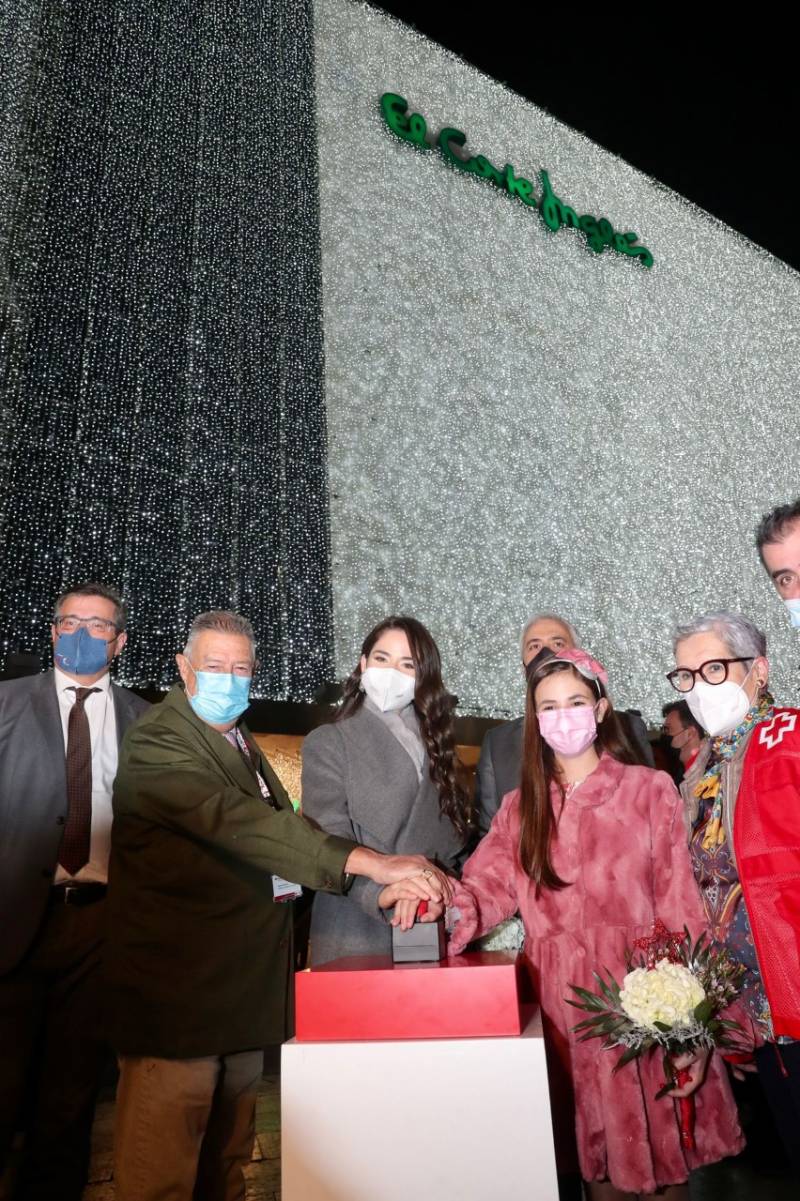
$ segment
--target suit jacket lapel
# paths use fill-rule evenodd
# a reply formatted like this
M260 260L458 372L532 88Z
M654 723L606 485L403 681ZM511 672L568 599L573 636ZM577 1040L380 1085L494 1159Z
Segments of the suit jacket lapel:
M240 729L251 751L252 761L264 779L271 793L280 808L293 808L287 792L269 762L261 751L247 727L241 725Z
M135 720L136 714L131 712L130 699L129 693L123 688L111 681L110 690L115 712L117 741L119 746L128 727Z
M64 737L53 671L48 671L40 676L31 694L31 706L54 780L59 782L60 787L66 790L66 775Z
M263 800L256 774L256 768L260 771L272 794L281 808L292 807L287 794L269 765L262 755L247 727L242 723L239 728L251 752L251 762L247 761L239 748L232 745L224 735L212 728L196 715L186 699L182 687L175 685L163 702L180 710L184 718L190 722L198 739L218 763L222 771L242 790Z
M226 772L242 790L255 795L261 798L261 792L252 763L248 763L238 746L233 746L224 735L207 726L204 733L207 744Z

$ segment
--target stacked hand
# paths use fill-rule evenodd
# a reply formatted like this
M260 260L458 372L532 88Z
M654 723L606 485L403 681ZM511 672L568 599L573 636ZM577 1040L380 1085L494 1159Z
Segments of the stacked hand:
M401 880L389 885L383 889L378 899L379 906L384 909L395 908L390 924L406 931L413 926L420 903L425 902L426 910L419 920L424 923L436 921L443 913L452 893L452 885L448 878L431 866L418 875Z
M365 876L385 886L377 899L382 909L395 908L391 924L408 930L413 924L420 901L428 902L428 912L419 920L430 922L441 916L452 895L452 882L442 869L422 855L384 855L360 845L352 851L345 866L345 872Z

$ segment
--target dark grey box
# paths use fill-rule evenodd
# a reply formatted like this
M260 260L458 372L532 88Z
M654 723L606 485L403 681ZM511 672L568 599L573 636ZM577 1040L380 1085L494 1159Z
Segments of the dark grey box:
M446 940L444 920L441 918L435 922L422 923L418 919L410 930L404 931L397 927L392 927L392 959L394 963L419 962L437 962L446 957Z

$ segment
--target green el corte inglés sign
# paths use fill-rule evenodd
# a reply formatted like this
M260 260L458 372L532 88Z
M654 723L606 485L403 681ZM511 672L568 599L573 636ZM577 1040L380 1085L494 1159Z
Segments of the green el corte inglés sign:
M467 139L463 131L450 127L441 128L437 140L429 139L426 120L420 113L409 113L407 101L399 95L388 92L381 96L381 111L387 126L398 138L424 151L436 149L449 164L458 170L485 180L532 209L538 209L540 216L549 229L556 233L562 226L576 229L584 235L590 250L600 254L608 247L621 254L638 259L644 267L652 267L654 260L651 251L638 243L638 235L632 231L617 233L608 219L587 214L581 215L555 195L547 172L543 168L539 173L540 188L538 198L532 181L517 174L511 163L499 169L481 154L466 158L457 153L455 147L463 147Z

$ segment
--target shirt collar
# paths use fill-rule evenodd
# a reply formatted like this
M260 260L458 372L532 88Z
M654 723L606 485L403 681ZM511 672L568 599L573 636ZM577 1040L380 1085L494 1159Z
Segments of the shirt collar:
M74 689L78 687L86 687L77 681L63 672L55 665L54 670L56 690L59 694L66 690ZM88 687L90 687L108 693L110 689L110 677L108 669L103 676Z

